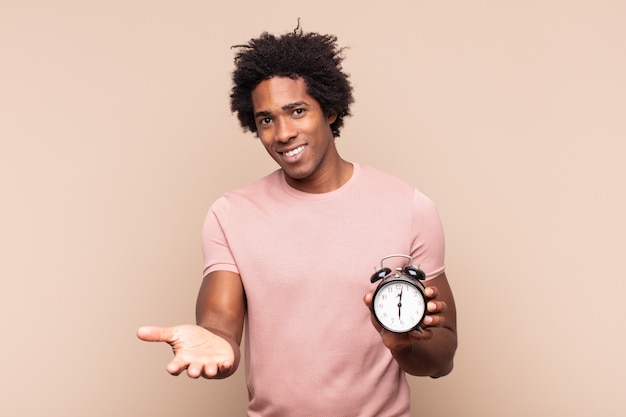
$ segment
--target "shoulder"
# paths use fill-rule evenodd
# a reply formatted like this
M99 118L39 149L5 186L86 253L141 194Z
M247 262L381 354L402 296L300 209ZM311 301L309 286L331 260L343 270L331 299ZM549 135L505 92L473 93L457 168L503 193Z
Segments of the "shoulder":
M276 194L281 188L281 171L277 170L259 179L248 185L225 192L211 204L210 211L215 213L219 216L223 216L229 213L237 212L241 210L245 211L271 205L276 198Z
M218 198L214 204L225 204L224 201L230 201L254 199L258 199L259 197L265 195L266 190L276 189L280 184L280 169L277 169L269 174L245 186L227 191L219 198Z
M274 187L280 184L281 172L282 170L278 169L245 186L235 189L229 191L225 194L226 196L241 195L246 195L253 194L261 190Z
M406 193L411 194L417 191L414 185L403 179L380 169L365 165L360 165L359 171L359 179L361 183L371 189L386 193Z
M410 186L410 184L405 180L395 175L377 168L367 165L363 165L361 164L359 169L363 178L370 180L380 181L390 183L395 183Z
M395 204L397 209L401 206L411 209L415 214L432 216L437 214L437 209L432 199L406 180L394 175L376 168L361 165L359 174L360 190L364 193L372 196L388 204Z

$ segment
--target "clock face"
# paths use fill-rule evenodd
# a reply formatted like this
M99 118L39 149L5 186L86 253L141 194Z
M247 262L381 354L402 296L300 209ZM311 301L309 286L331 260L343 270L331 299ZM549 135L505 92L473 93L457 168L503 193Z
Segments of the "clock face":
M400 333L410 331L420 324L425 314L426 306L425 298L420 288L415 284L407 280L399 279L393 279L384 282L378 287L374 295L372 306L375 315L380 324L389 331Z

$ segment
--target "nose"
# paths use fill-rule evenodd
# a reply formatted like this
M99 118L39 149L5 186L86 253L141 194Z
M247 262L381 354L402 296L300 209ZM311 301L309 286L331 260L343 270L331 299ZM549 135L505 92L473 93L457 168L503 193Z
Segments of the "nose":
M289 119L281 119L276 122L275 138L276 142L287 143L291 140L297 136L297 131L295 128L294 124L289 121Z

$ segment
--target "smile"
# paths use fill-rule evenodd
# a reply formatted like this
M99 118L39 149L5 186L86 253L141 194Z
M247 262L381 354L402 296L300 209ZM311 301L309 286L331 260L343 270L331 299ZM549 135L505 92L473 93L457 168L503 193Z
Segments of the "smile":
M292 150L286 152L282 152L282 154L288 157L292 157L300 153L304 150L305 145L302 145Z

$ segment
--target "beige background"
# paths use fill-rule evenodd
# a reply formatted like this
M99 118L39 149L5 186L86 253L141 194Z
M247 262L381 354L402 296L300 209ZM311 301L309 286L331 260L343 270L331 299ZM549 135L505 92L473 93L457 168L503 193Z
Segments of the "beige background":
M626 205L625 179L626 3L622 1L335 1L296 2L276 1L36 1L0 0L0 48L1 332L1 416L241 416L247 400L242 370L229 380L211 381L169 377L163 368L171 356L168 347L139 342L133 333L140 324L172 324L192 321L201 268L199 232L207 207L224 191L247 183L275 168L255 139L240 130L227 105L233 52L229 47L266 31L282 33L292 29L299 15L305 30L336 33L342 45L349 46L345 67L352 75L357 103L339 142L341 152L349 159L377 166L411 181L436 201L446 228L448 273L458 301L460 344L454 374L439 380L411 378L415 416L623 416L625 391L624 324Z

